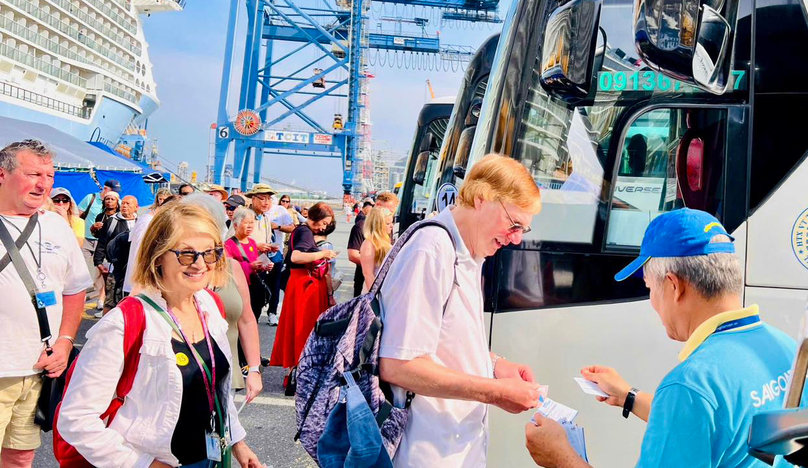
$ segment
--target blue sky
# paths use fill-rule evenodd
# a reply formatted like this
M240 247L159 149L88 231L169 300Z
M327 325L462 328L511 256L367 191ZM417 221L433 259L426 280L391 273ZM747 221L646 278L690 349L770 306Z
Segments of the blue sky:
M149 120L149 135L157 140L161 155L173 162L186 161L203 177L208 156L210 124L216 121L230 1L223 0L205 1L189 0L184 11L179 13L156 13L143 19L144 27L161 106ZM377 64L368 68L376 74L370 85L370 107L374 148L394 151L405 156L409 150L418 112L427 99L425 80L430 80L438 97L455 95L462 78L462 72L415 71L381 66ZM341 162L336 159L276 156L264 158L262 173L273 178L296 183L301 186L341 194ZM465 28L445 27L440 31L441 43L477 46L500 29L500 25L482 24L470 26L466 23ZM374 3L369 24L370 30L394 30L397 23L380 19L398 16L432 16L436 11L398 7ZM338 104L334 100L322 99L310 113L324 125L337 111L346 114L347 99ZM510 0L501 0L500 16L505 17ZM301 55L301 59L313 60L315 54L307 51ZM293 128L305 129L297 120L288 120ZM403 33L418 33L411 26L404 24ZM238 35L237 40L242 51L244 36ZM241 26L246 22L246 14L240 14ZM231 96L231 112L235 110L235 98ZM436 27L429 27L428 32L434 34ZM301 5L314 0L300 0ZM282 73L285 69L277 68L276 73ZM233 79L238 79L240 70Z

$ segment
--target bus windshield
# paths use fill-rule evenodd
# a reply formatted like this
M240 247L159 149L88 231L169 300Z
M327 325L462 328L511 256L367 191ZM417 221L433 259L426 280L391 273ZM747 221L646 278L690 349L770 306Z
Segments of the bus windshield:
M676 81L650 69L638 58L634 47L632 3L627 0L606 0L602 8L595 63L603 65L594 71L595 98L586 105L575 107L548 94L540 84L541 50L535 59L527 100L516 135L513 156L527 167L542 190L543 211L534 220L535 230L525 238L526 242L551 241L588 244L594 243L597 218L607 211L611 220L608 228L606 246L636 248L641 240L636 237L657 214L679 206L694 206L694 200L703 203L702 210L716 204L714 195L708 201L689 196L688 190L682 190L676 167L691 169L699 177L710 179L706 165L717 163L700 160L698 144L716 147L721 132L721 110L678 107L677 98L708 95L698 88ZM624 131L620 132L624 112L641 102L652 100L659 102L670 102L669 106L630 117L632 121ZM736 99L745 91L745 72L734 71L730 94ZM618 144L616 171L607 166L611 146ZM696 187L697 191L706 192L720 180L707 180L704 187ZM684 166L675 162L680 158L691 157ZM683 142L694 148L690 151L680 149ZM562 2L550 2L549 12ZM612 185L607 179L614 172L616 176ZM730 99L709 95L713 101ZM689 142L698 135L696 143Z

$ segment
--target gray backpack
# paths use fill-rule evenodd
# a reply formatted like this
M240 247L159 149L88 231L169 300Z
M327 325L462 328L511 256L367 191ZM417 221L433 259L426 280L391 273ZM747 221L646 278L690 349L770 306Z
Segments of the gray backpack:
M392 391L386 383L380 382L378 369L380 336L382 332L381 308L377 297L386 276L397 254L410 237L419 229L430 226L442 228L448 234L454 246L455 242L446 226L434 220L424 220L413 225L402 234L392 248L379 271L369 292L344 303L332 307L321 315L302 352L297 369L296 409L298 431L294 440L299 440L307 452L317 461L317 444L325 428L328 417L338 402L341 387L344 383L343 373L351 373L367 401L378 423L385 448L392 459L397 449L407 423L409 406L415 395L408 391L404 409L394 407Z

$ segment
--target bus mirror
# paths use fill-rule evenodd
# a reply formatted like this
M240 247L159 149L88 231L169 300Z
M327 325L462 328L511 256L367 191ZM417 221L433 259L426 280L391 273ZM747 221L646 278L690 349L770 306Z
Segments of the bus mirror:
M454 160L453 171L456 178L463 179L465 178L467 164L468 164L470 152L476 128L476 125L464 129L460 136Z
M429 151L433 148L435 140L434 134L430 132L426 132L420 143L420 152Z
M722 94L726 91L730 76L734 35L734 26L739 2L735 0L720 1L712 0L701 0L697 2L683 2L679 0L635 0L635 42L640 58L652 68L681 81L688 82L714 94ZM713 7L723 9L723 14Z
M414 171L412 178L413 182L418 185L422 185L424 183L430 156L430 151L423 151L418 154Z
M592 79L601 5L601 0L572 0L551 12L546 28L544 41L541 53L540 80L542 87L549 93L563 100L575 102L585 99L589 95Z
M468 113L465 124L467 126L476 126L481 112L482 106L482 98L477 97L472 100L469 108Z

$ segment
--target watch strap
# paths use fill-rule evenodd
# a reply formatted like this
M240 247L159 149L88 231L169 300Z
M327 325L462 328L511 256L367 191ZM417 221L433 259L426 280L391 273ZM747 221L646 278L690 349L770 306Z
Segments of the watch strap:
M640 391L637 389L632 387L628 392L623 406L623 410L622 414L624 418L628 418L631 413L636 399L636 394Z
M261 374L261 367L259 366L252 366L248 367L248 373L251 372L255 372Z

